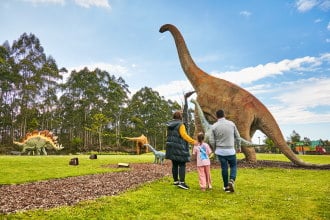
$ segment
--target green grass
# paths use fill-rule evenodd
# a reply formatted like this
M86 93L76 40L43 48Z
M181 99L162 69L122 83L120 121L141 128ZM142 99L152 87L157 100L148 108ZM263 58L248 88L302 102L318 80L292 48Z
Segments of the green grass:
M109 172L120 171L120 169L111 169L102 165L122 163L129 161L130 163L153 162L153 155L149 154L145 154L143 155L103 155L99 155L97 160L90 160L89 155L61 156L0 156L0 184L12 184L37 181L42 180L75 176ZM73 166L69 165L69 160L74 157L78 157L79 161L79 166Z
M299 158L306 162L318 164L330 164L330 155L297 155ZM282 161L286 161L288 162L291 161L282 154L256 154L257 156L257 160L269 160ZM244 156L241 152L241 154L239 154L239 158L244 158Z
M137 189L128 191L116 196L104 197L94 200L82 202L74 206L65 206L48 210L41 209L6 215L0 215L0 219L290 219L330 219L330 170L298 170L271 168L250 169L240 168L238 172L238 177L236 183L236 192L232 194L227 194L222 191L222 182L220 178L220 169L212 169L213 190L204 192L199 190L197 172L187 173L186 181L192 189L185 191L171 185L172 181L169 177L150 183L145 184ZM51 156L33 158L44 162L34 162L28 157L0 157L0 161L4 158L8 161L15 161L19 158L25 162L26 167L30 167L30 171L41 165L46 169L44 163L56 165L58 162L62 168L72 170L63 175L84 175L90 173L106 172L113 171L100 167L105 164L123 162L153 162L153 156L149 154L138 156L104 156L99 156L97 160L89 160L87 156L78 156L82 163L76 167L69 166L68 161L72 156L63 157ZM314 156L310 155L301 157L304 161L318 163L329 163L329 156ZM258 154L257 159L262 160L287 160L283 155L267 154ZM0 171L1 181L12 178L3 175L3 171ZM81 166L88 171L81 171L74 170ZM51 172L51 167L41 173ZM24 166L20 166L21 172L25 172ZM39 179L29 177L28 181ZM47 163L46 157L53 162ZM3 182L16 182L13 180ZM3 168L3 160L0 166ZM62 177L58 174L56 178ZM86 164L93 163L93 165Z

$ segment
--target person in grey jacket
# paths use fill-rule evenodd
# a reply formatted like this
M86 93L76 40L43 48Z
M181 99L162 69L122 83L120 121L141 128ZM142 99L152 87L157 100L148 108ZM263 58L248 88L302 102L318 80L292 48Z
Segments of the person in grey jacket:
M236 179L237 173L237 161L236 157L235 142L237 146L239 152L240 150L240 135L236 126L232 121L226 119L225 116L224 111L221 109L216 112L217 122L212 125L211 130L211 134L208 140L215 150L215 154L217 155L221 165L221 171L224 187L224 192L234 192L234 184ZM230 166L230 176L228 170Z

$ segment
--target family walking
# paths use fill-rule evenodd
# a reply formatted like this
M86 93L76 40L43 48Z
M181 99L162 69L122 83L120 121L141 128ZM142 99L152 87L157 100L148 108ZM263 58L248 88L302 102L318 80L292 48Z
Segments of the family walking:
M172 168L173 184L183 189L189 189L189 186L185 183L186 163L190 161L189 143L194 146L192 154L196 157L197 168L199 179L199 184L202 191L213 188L212 187L210 168L211 163L210 158L212 151L211 147L204 141L204 133L199 133L197 137L197 141L192 138L187 134L185 126L182 121L182 111L176 111L173 115L173 119L167 123L166 159L172 160ZM225 114L223 110L219 110L216 112L217 122L212 125L211 130L211 134L209 138L209 142L213 148L221 166L221 174L223 182L223 190L226 192L234 192L235 190L234 186L237 174L237 163L235 145L240 152L240 136L235 124L225 118Z

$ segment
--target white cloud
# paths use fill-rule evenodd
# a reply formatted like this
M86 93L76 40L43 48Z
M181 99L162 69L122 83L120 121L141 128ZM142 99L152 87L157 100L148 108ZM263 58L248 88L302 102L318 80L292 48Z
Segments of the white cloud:
M325 11L328 11L330 8L330 0L324 0L326 1L321 1L320 6L321 9Z
M283 84L283 90L287 92L279 95L275 98L283 104L287 106L292 105L299 107L299 108L304 107L313 108L319 106L326 105L330 105L330 78L311 78ZM330 114L330 108L329 111Z
M126 67L121 65L117 65L101 62L96 62L98 63L93 63L85 65L75 66L77 67L71 67L67 68L68 72L69 73L65 75L69 75L73 70L78 71L79 71L85 68L86 67L91 71L95 70L97 68L101 70L106 71L112 75L116 76L117 77L123 77L123 78L131 76L129 68ZM67 76L65 76L63 80L64 81L66 81Z
M330 114L329 112L325 113L320 113L309 111L305 108L300 108L296 106L293 105L289 106L283 106L277 105L275 106L269 107L269 109L278 123L283 125L298 124L304 124L325 123L329 123L330 121Z
M295 123L300 121L302 122L309 123L310 119L312 118L311 114L307 112L302 109L295 106L285 106L278 105L274 106L271 106L269 109L272 113L278 124L286 124Z
M111 9L111 7L108 1L109 0L72 0L74 3L80 6L85 8L89 8L94 6L97 7L101 7ZM63 5L65 4L67 0L21 0L23 1L33 3L34 5L41 4L51 3L52 4L59 4Z
M330 21L327 26L327 30L329 30L330 32Z
M302 12L306 12L316 7L324 11L328 11L330 8L330 0L297 0L295 6L296 6L298 11Z
M166 97L166 99L170 99L174 101L176 101L180 104L182 104L184 100L183 101L183 97L184 93L194 90L189 81L187 80L184 80L180 81L173 81L167 84L160 85L154 88L154 90L158 91L160 95Z
M247 11L242 11L241 10L240 15L247 17L249 17L253 14L251 12Z
M319 57L310 57L308 56L300 58L297 58L293 60L286 59L281 61L277 63L273 62L265 64L259 64L258 66L250 67L245 68L237 71L229 71L220 73L216 71L212 71L211 73L213 76L227 80L237 84L251 83L251 82L259 80L263 78L276 75L283 74L283 72L294 71L308 71L322 64L322 62L329 58L330 53L323 55Z
M74 0L76 4L83 7L88 8L92 6L108 8L110 9L111 7L108 1L109 0Z
M315 0L299 0L296 2L296 6L298 10L298 11L303 12L309 11L310 10L316 6L318 2Z
M277 101L267 106L267 107L273 115L278 123L282 125L303 124L326 123L330 123L330 87L328 86L330 83L330 78L309 78L296 81L286 82L279 84L265 85L261 85L258 87L251 87L256 90L260 89L271 97L271 99ZM252 93L256 94L252 89L246 89Z
M104 70L110 73L111 74L118 76L129 77L130 75L130 74L127 67L119 65L115 65L107 63L97 62L99 63L88 64L90 65L80 66L75 68L76 70L80 70L84 68L85 67L90 68L88 69L93 70L97 68Z
M22 1L29 2L35 5L40 4L44 4L48 3L55 4L59 4L63 5L65 4L65 0L24 0Z

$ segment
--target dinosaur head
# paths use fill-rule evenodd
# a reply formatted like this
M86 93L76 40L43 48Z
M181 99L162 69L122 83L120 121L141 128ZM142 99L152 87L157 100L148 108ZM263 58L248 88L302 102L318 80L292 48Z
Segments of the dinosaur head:
M174 25L169 24L165 24L163 25L162 25L159 31L161 33L163 33L169 30L170 27Z

